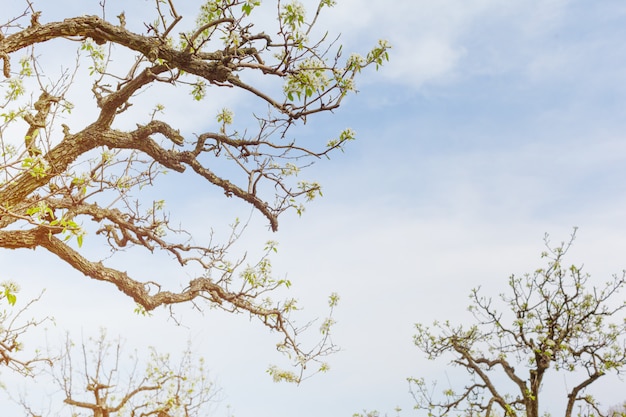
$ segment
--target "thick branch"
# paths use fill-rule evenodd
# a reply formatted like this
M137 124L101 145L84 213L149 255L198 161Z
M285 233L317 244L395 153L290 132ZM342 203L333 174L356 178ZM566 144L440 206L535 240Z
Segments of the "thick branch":
M60 173L66 172L71 163L75 161L79 156L99 146L99 142L98 138L105 134L99 130L97 126L91 125L79 134L66 136L63 141L51 150L44 158L48 163L50 167L50 174L43 176L34 176L27 172L23 173L17 178L4 186L4 189L0 190L0 200L5 208L9 210L22 202L33 192L40 187L48 183L51 177Z
M468 362L464 363L456 361L476 373L485 384L487 388L494 400L496 402L501 406L504 411L508 410L507 403L500 393L498 391L487 374L484 371L478 364L478 362L465 347L453 341L453 348ZM510 412L513 417L517 416L516 415L515 411L511 409Z
M508 377L515 383L524 395L526 388L526 384L524 380L523 380L515 374L515 369L507 361L503 359L489 360L485 358L476 358L475 362L479 364L482 363L486 364L490 369L499 364L505 372Z
M283 314L278 310L261 308L247 301L239 293L230 293L207 278L199 278L192 280L186 290L179 293L167 291L161 291L151 295L146 288L145 284L134 280L126 273L105 266L100 262L91 262L60 240L53 236L49 236L45 239L40 239L38 244L61 258L85 275L97 280L113 283L121 291L149 311L159 306L188 302L200 296L204 297L208 295L213 302L220 304L224 301L229 303L235 307L249 312L254 315L265 317L274 317L280 323L274 326L277 330L283 324L279 317Z
M168 46L158 39L136 34L120 26L113 25L96 16L84 16L66 19L61 22L54 22L34 27L30 27L14 34L8 36L0 42L0 53L9 54L37 43L45 42L56 38L73 37L90 37L99 45L109 41L141 53L154 63L157 59L167 62L170 68L178 68L184 71L198 76L212 82L226 82L231 70L222 64L223 54L219 53L208 55L209 61L200 59L188 52L182 52ZM203 54L203 58L207 59L207 54Z
M179 143L182 139L178 133L162 122L153 122L129 134L121 132L114 132L103 137L103 144L112 148L141 150L165 167L181 172L185 170L184 164L191 166L194 171L213 184L221 187L228 196L234 195L253 205L257 209L269 220L272 230L276 231L278 227L277 216L266 203L255 195L245 191L231 182L218 176L200 163L192 152L177 152L163 149L147 135L157 131L167 136L175 143Z
M591 375L585 380L573 388L569 394L568 393L568 398L566 410L565 417L572 417L573 408L575 404L580 398L578 397L579 393L602 376L605 375L600 372L596 372Z
M42 227L38 228L25 231L20 230L10 231L0 231L0 247L10 249L20 249L18 248L34 249L42 244L47 238L48 240L49 230Z
M269 221L273 231L278 231L278 220L276 215L271 209L268 204L253 194L249 193L238 187L229 181L218 176L202 165L191 152L187 152L181 155L183 160L194 169L194 171L206 179L213 184L223 188L227 196L235 195L251 204L263 214Z

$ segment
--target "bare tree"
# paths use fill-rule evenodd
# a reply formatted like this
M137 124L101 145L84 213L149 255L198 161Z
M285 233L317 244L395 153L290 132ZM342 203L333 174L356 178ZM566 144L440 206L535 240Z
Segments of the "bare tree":
M381 65L388 57L388 45L383 41L364 56L353 54L344 59L341 48L326 34L318 35L315 29L320 14L335 1L320 0L308 16L302 3L275 1L262 5L256 0L211 0L202 2L195 23L179 34L177 30L184 22L173 0L154 0L153 16L131 16L102 1L102 16L68 16L64 21L46 22L46 14L35 9L39 4L26 0L24 13L0 25L0 55L5 79L0 83L4 98L0 122L0 247L7 249L45 249L90 278L110 283L136 302L142 312L189 301L200 308L199 300L230 312L247 312L284 337L280 349L289 353L300 366L328 351L328 344L305 351L295 338L298 331L289 320L294 301L275 302L267 294L289 282L271 277L268 258L246 268L242 259L230 259L227 253L242 230L236 225L227 241L196 243L193 234L170 221L162 200L141 198L139 190L157 186L163 172L180 174L180 184L201 180L227 197L241 200L265 217L271 229L277 231L279 215L290 209L302 212L302 203L320 194L320 184L295 178L300 169L344 146L355 135L349 128L330 141L303 143L291 137L291 129L306 122L312 115L337 110L346 95L355 90L354 78L364 67ZM237 120L242 128L236 130L233 112L226 107L206 119L209 130L190 131L187 126L172 125L167 119L168 108L185 108L190 113L203 112L204 103L237 91L247 95L255 113ZM173 280L169 277L141 277L126 272L114 263L116 253L130 250L150 254L167 253L191 279ZM92 258L82 248L83 240L100 241L112 251L101 258ZM82 111L89 96L95 104L93 120L75 117L77 99ZM59 76L46 63L46 59L60 54L64 54L64 66ZM188 101L166 98L182 88L189 90ZM256 19L262 10L274 10L274 20ZM210 224L190 224L187 230L209 229ZM77 81L89 73L91 89ZM280 373L288 379L299 380L298 376Z
M597 401L588 392L590 385L609 372L623 374L626 363L626 320L623 315L626 304L617 294L626 284L625 275L615 276L601 287L594 285L589 276L575 265L566 265L564 259L575 237L575 231L569 242L552 249L546 236L547 251L541 255L548 260L548 265L522 277L513 275L509 279L509 292L501 294L499 303L480 294L480 288L472 290L470 310L478 322L470 327L436 322L432 328L417 323L416 345L432 359L448 354L453 356L452 365L465 369L471 379L463 388L445 387L441 396L424 379L411 377L410 381L417 408L429 410L432 415L442 416L454 410L462 411L465 415L494 415L539 417L542 383L548 372L568 373L569 389L564 399L565 417L571 417L576 405L595 415L604 416Z

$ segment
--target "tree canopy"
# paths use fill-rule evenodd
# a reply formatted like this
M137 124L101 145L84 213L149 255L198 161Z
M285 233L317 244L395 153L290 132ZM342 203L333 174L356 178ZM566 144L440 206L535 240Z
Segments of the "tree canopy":
M155 198L164 174L180 175L180 192L201 193L212 191L244 202L263 215L272 231L278 229L278 216L289 210L302 211L302 204L321 194L320 184L296 177L301 169L341 148L355 136L350 128L334 137L304 142L290 133L317 114L336 110L348 94L356 91L355 78L365 67L381 65L388 57L388 45L382 41L365 55L345 54L334 36L316 28L321 16L335 1L323 0L306 7L298 1L212 0L201 2L196 20L183 19L174 0L155 0L142 16L127 15L119 4L100 2L101 15L67 16L63 21L49 21L37 2L26 0L23 13L0 22L0 58L3 62L2 98L0 120L0 247L6 249L45 249L89 278L109 283L136 302L139 313L187 302L249 314L283 336L279 348L301 366L331 349L327 335L331 320L322 323L322 342L308 351L295 339L299 331L289 320L289 313L296 308L294 300L271 300L270 292L290 284L288 280L273 278L268 257L250 265L229 256L229 249L243 230L236 220L226 241L198 241L193 231L212 227L210 223L178 225L179 220L166 211L166 198ZM180 277L133 275L114 262L119 252L131 250L145 257L167 255L180 266ZM172 110L203 115L206 122L197 130L175 123L167 111ZM221 100L233 93L246 95L252 110L249 115L237 116ZM184 189L191 177L205 181L204 189ZM275 379L299 380L300 375L273 370ZM84 251L85 243L106 247L107 251ZM269 253L276 249L271 241L265 250ZM331 309L338 297L331 296ZM184 88L186 96L175 94Z
M626 303L618 292L626 287L626 273L614 276L603 285L599 285L579 267L565 263L565 258L575 236L575 232L569 242L552 247L546 237L546 251L541 254L548 264L522 276L511 275L508 281L508 291L495 300L483 295L480 288L472 289L470 309L477 323L468 327L447 322L435 322L433 327L416 324L415 344L432 360L448 355L452 357L451 364L464 370L469 376L469 382L461 387L449 386L438 388L429 384L422 378L410 378L412 392L416 400L416 408L428 410L429 415L442 416L457 410L466 415L539 417L547 410L541 410L542 384L549 372L561 372L567 374L568 388L564 398L564 417L571 417L578 406L589 415L606 415L598 402L589 392L591 384L612 371L622 376L626 367Z

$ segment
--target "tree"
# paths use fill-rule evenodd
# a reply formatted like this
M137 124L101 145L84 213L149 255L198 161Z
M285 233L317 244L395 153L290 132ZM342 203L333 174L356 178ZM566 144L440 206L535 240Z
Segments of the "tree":
M477 322L470 327L436 322L432 328L416 323L415 345L433 360L447 353L453 356L452 365L461 368L470 375L470 381L462 389L446 388L441 397L434 395L434 390L421 378L410 378L413 396L416 400L416 408L429 410L429 415L442 416L456 409L467 415L494 415L538 417L540 413L540 400L544 378L548 372L562 372L568 374L570 388L565 399L565 417L571 417L577 405L603 416L598 403L588 392L590 385L609 372L623 374L626 363L626 320L623 315L626 304L617 294L626 284L625 275L615 276L601 287L596 286L580 267L565 265L565 257L575 237L575 230L569 241L552 248L546 236L546 250L541 256L547 260L547 266L523 276L512 275L508 280L509 292L501 294L498 302L482 295L479 288L472 290L470 296L472 303L469 308Z
M610 407L607 412L608 417L622 417L626 416L626 402L624 402L624 403Z
M2 310L0 310L0 364L19 374L29 376L33 375L34 365L43 362L50 362L50 359L42 356L39 352L28 353L24 349L20 339L23 334L47 321L49 318L39 319L25 319L24 316L31 305L39 300L38 298L29 301L23 305L17 305L17 294L19 291L19 287L16 283L7 281L0 284L0 305L2 305Z
M334 0L321 0L314 6L311 18L299 1L277 1L262 5L259 0L208 0L201 3L199 15L191 26L178 12L174 0L154 0L153 16L134 16L121 10L121 6L101 1L101 16L69 16L64 21L46 22L46 16L27 0L24 12L0 25L0 57L3 61L3 98L0 126L0 247L7 249L45 249L89 278L109 283L137 303L139 312L148 312L160 306L203 302L230 312L246 312L283 336L279 349L290 354L301 367L329 349L324 343L307 352L295 339L297 332L288 315L295 307L294 300L272 301L267 293L290 284L287 280L273 278L267 255L251 266L229 256L229 250L243 229L236 220L230 238L218 243L212 241L199 243L188 230L208 229L208 223L176 227L164 207L164 199L145 197L147 188L159 193L158 185L165 172L178 174L182 184L204 181L207 187L245 203L264 216L272 230L278 230L278 217L289 209L302 213L302 204L321 194L320 184L295 178L303 167L342 148L355 134L347 128L334 140L306 144L290 136L294 127L302 126L311 116L337 109L347 94L355 91L354 79L366 66L378 66L388 59L388 45L383 41L363 57L354 53L345 59L335 41L315 28L322 12L334 4ZM164 277L141 277L127 273L114 259L121 250L144 256L166 253L192 279L174 280ZM200 126L175 125L168 121L168 109L185 107L189 113L205 112L207 100L217 101L234 93L247 95L253 113L238 120L239 129L234 128L235 114L225 106ZM94 260L83 248L84 239L109 247L107 255ZM48 60L59 55L60 47L64 58L61 72L56 75ZM276 371L275 375L298 381L299 376ZM275 10L275 21L263 18L265 12ZM174 94L186 88L188 101ZM93 96L92 113L84 100ZM268 244L268 253L276 249L274 244Z
M142 365L139 352L128 353L121 338L110 340L102 329L97 337L91 337L77 346L68 338L57 360L52 362L47 373L52 379L52 383L55 387L52 391L51 397L61 396L64 409L69 409L72 416L87 415L95 417L124 416L136 417L144 416L168 417L209 415L211 408L219 398L219 390L208 377L204 359L193 354L191 346L186 349L177 361L153 346L150 350L149 359ZM28 402L27 398L21 398L20 401L30 417L52 412L50 410L36 410ZM36 381L39 386L43 380L40 376Z

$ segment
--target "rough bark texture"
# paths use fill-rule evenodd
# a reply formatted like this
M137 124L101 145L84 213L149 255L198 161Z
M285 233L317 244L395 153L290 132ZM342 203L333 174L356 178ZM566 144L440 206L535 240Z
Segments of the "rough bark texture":
M339 52L331 56L331 44L309 40L310 31L327 2L320 2L313 21L300 20L281 8L270 38L264 31L253 32L254 11L246 1L208 2L191 31L174 38L175 29L181 20L172 3L155 2L156 23L141 25L142 33L127 28L125 15L114 24L98 16L70 16L61 22L45 22L45 14L30 10L1 27L0 57L3 61L5 103L2 108L0 177L0 247L7 249L46 249L88 277L113 284L145 310L202 299L225 310L247 312L284 336L282 347L302 364L333 347L322 345L306 353L296 341L288 316L293 303L261 301L270 292L287 283L269 276L266 260L244 269L241 260L228 260L228 250L241 231L234 229L230 239L221 243L194 244L193 234L172 226L160 203L135 200L132 194L145 187L156 187L160 171L192 172L206 187L246 202L267 219L272 230L277 230L279 215L289 209L302 210L301 203L321 193L318 183L293 180L299 169L341 147L354 136L345 130L335 141L303 144L287 138L287 131L314 114L334 110L353 88L353 77L368 65L380 65L387 57L387 47L383 42L364 58L353 56L342 62ZM226 109L217 115L218 131L192 131L157 118L163 97L154 95L154 112L147 118L148 109L133 113L132 100L150 86L190 89L195 100L220 99L214 90L240 90L266 109L267 116L253 115L255 129L245 128L240 131L231 127L233 115ZM162 287L171 277L143 279L106 265L105 259L88 259L81 250L82 239L101 238L111 252L142 247L148 254L165 252L182 268L197 266L204 272L190 280L178 292ZM83 88L80 100L94 98L98 112L92 121L74 121L68 113L74 104L69 102L76 88ZM45 53L73 55L72 49L81 51L73 68L66 67L56 81L47 77ZM74 83L76 72L91 69L92 91ZM270 78L284 87L258 87L243 80L261 76ZM117 121L121 114L135 118L136 129L120 129ZM226 174L218 174L213 165L228 164ZM187 228L210 228L209 224L194 224ZM185 104L164 102L165 107ZM47 49L54 40L54 50Z

